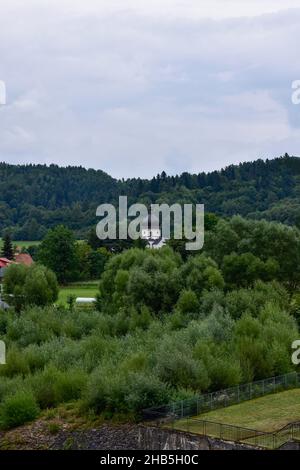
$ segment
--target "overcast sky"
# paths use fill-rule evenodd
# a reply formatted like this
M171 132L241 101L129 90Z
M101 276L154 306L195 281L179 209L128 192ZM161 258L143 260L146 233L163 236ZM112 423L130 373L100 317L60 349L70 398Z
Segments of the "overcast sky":
M300 0L80 0L0 0L0 79L7 83L7 105L0 107L0 160L12 163L52 163L99 168L116 177L150 177L164 170L171 175L185 171L197 172L218 169L232 163L259 158L273 158L286 152L300 155L300 107L291 103L291 83L300 77Z

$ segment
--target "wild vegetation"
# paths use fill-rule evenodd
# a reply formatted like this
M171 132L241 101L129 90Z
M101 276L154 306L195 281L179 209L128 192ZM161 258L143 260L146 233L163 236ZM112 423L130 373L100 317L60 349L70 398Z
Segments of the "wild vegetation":
M164 174L150 180L117 181L100 171L39 165L17 166L0 164L0 187L2 191L0 229L9 227L14 239L42 239L41 243L28 249L36 262L31 268L14 264L7 269L4 280L4 294L12 309L0 312L0 338L7 344L7 364L0 367L0 427L6 429L34 419L44 410L69 402L82 415L138 419L143 408L295 370L291 360L291 343L299 337L300 315L300 241L299 220L300 170L299 159L286 156L279 159L231 166L219 172L171 177ZM171 240L162 250L147 250L142 242L102 243L89 228L96 224L94 207L103 202L115 202L120 193L129 195L129 202L200 202L206 204L204 249L199 253L184 251L185 240ZM87 279L94 297L96 293L92 280L97 281L97 302L93 308L83 309L74 306L69 283L76 281L76 293ZM4 252L12 256L10 238L5 233ZM59 283L64 289L64 302L58 299ZM86 241L75 241L80 234ZM284 221L287 225L265 219Z
M300 275L299 270L300 236L299 229L263 221L251 221L236 217L227 221L216 219L207 232L204 252L184 257L180 256L181 246L167 247L160 250L130 249L108 258L101 276L96 309L72 309L61 306L37 306L34 298L23 306L20 314L13 310L0 313L0 335L7 345L7 364L0 367L0 422L4 429L36 417L40 411L70 401L82 414L138 418L143 408L193 396L197 394L292 371L294 367L291 361L291 343L300 336L297 323L298 316Z

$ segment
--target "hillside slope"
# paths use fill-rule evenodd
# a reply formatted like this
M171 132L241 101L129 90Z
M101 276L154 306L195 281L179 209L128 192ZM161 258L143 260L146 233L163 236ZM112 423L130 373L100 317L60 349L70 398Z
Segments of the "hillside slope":
M10 227L15 239L33 240L41 238L47 229L60 223L65 224L77 232L78 236L85 234L86 230L96 224L95 210L98 205L104 202L116 203L120 194L128 195L129 203L140 201L149 204L155 202L204 203L208 211L224 216L230 216L236 214L254 218L264 218L300 226L300 158L285 156L271 160L260 160L230 166L220 171L195 174L184 173L179 176L167 176L164 172L149 180L133 179L118 181L100 170L86 169L82 167L70 167L62 168L55 165L12 165L0 162L0 231Z

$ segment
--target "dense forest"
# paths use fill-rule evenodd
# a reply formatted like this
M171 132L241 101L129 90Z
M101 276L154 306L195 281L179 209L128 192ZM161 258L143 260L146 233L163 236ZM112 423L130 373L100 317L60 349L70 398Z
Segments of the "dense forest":
M15 240L37 240L43 238L47 230L59 224L63 224L73 230L78 238L85 237L88 230L96 224L95 210L98 205L105 202L117 203L119 195L127 195L130 203L139 201L149 205L154 202L161 203L204 203L207 211L225 217L238 214L250 218L279 221L288 224L300 226L300 158L286 156L270 160L261 160L233 165L219 171L195 174L184 173L179 176L169 176L164 172L149 180L141 179L116 180L102 171L77 167L62 168L55 165L12 165L5 163L0 163L0 232L9 229Z

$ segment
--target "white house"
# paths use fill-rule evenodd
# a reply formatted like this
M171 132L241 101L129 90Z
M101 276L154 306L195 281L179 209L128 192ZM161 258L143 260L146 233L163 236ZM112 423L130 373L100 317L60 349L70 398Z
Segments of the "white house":
M157 249L162 247L165 243L165 239L161 235L161 231L159 221L156 217L150 215L144 219L142 223L141 231L142 235L141 239L147 240L147 247L153 249Z

